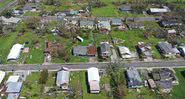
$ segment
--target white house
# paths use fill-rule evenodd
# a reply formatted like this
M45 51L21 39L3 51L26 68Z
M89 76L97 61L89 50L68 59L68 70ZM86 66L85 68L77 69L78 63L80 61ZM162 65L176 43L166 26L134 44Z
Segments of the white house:
M17 44L13 45L13 46L10 51L9 56L8 54L7 60L17 60L19 57L23 47L24 47L24 46L20 44Z
M0 71L0 85L5 77L5 73L6 74L4 71Z
M18 82L20 80L20 76L10 76L6 82L6 83L13 82Z
M67 90L68 88L69 82L70 72L67 70L60 70L62 71L58 71L57 74L56 84L57 86L62 88L63 90Z
M119 46L118 49L120 54L123 59L127 59L132 58L132 54L129 49L130 48L128 48L124 46Z
M16 24L20 22L22 20L19 18L14 17L8 18L4 18L6 17L2 16L1 19L3 22L3 24L8 25L12 24Z
M100 92L100 88L99 84L100 80L99 72L98 68L92 67L88 69L87 70L88 78L88 82L90 90L90 93L99 93Z

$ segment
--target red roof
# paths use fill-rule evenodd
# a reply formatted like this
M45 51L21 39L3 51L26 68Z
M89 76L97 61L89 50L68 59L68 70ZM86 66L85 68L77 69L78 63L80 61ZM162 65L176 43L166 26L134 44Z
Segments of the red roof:
M87 49L87 55L96 55L97 51L96 47L94 46L88 46Z

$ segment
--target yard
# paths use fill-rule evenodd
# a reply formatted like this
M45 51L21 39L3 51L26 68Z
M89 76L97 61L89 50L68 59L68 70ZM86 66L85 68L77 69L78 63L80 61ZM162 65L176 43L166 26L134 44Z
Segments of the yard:
M176 75L178 77L179 81L179 85L175 86L174 87L171 94L172 94L171 99L184 99L185 95L184 92L185 94L185 89L184 91L185 87L185 68L181 68L179 69L175 69Z
M4 7L9 3L14 0L0 0L0 8Z
M111 34L114 40L115 39L122 39L124 42L122 44L118 44L116 45L124 46L128 47L131 51L136 51L136 47L135 47L138 43L139 42L144 42L150 45L151 45L154 57L154 58L158 59L161 58L160 54L156 48L155 47L159 41L163 41L162 39L158 39L154 37L150 37L149 39L146 39L143 34L145 32L141 30L130 30L125 32L119 31L113 31Z

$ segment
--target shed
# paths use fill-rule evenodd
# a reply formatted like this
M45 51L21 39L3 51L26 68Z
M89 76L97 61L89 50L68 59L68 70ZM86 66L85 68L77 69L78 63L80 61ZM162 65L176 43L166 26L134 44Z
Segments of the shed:
M100 80L99 72L98 68L92 67L90 68L88 68L87 71L88 77L88 81L90 89L90 93L99 93L100 92L100 88L99 84Z
M20 44L17 44L13 45L13 46L10 51L9 56L8 54L7 60L17 60L19 57L23 47L24 47L24 46Z
M148 79L148 83L151 89L158 87L156 85L156 84L153 79Z

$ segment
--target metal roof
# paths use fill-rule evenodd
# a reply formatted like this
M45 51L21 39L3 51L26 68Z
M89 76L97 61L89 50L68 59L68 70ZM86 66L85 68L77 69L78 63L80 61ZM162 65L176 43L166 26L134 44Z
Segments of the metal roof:
M20 92L22 88L23 82L10 82L7 84L7 88L6 93L20 93Z
M58 72L57 73L56 85L59 86L63 84L68 84L69 82L69 80L70 72L66 70L62 70Z

